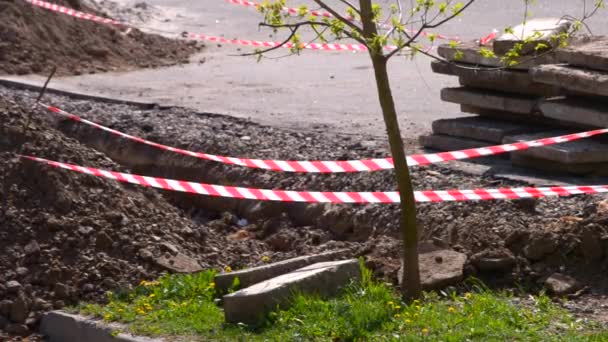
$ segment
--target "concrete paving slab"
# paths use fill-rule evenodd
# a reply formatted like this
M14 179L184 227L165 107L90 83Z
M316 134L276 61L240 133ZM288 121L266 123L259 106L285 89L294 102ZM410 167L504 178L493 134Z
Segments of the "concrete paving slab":
M535 147L524 151L513 152L512 155L519 154L537 158L548 161L553 161L565 164L597 163L608 162L608 141L597 138L587 138L587 139L552 145ZM509 143L531 140L573 133L573 131L559 130L553 130L538 133L509 136L505 137L504 142Z
M582 176L604 176L608 175L608 163L583 163L567 164L518 153L513 153L511 156L511 163L516 166L519 166L546 172L556 175L558 174ZM582 184L604 184L602 183L595 183L588 181Z
M533 80L537 82L560 86L569 90L586 94L604 96L608 96L608 72L584 69L571 66L561 65L543 65L535 67L530 70Z
M556 51L556 55L558 60L574 66L578 66L598 70L608 71L608 36L595 36L591 37L584 37L579 44L570 46Z
M241 288L247 287L265 280L285 274L306 266L316 263L333 260L338 260L346 257L349 251L348 249L342 249L340 250L327 252L314 255L298 257L256 267L235 271L228 273L221 273L216 275L214 281L218 290L224 291L229 289L233 283L234 279L238 277Z
M533 133L541 130L544 128L532 125L492 119L480 117L463 117L452 119L442 119L434 121L432 126L434 134L465 138L494 143L501 143L506 135L515 135L525 133Z
M519 114L531 114L537 111L536 107L538 101L537 97L518 95L488 90L483 90L464 87L456 88L445 88L441 90L441 99L444 101L484 108Z
M427 148L442 151L451 151L456 150L477 148L491 145L493 144L486 141L477 140L466 138L458 137L436 134L431 135L424 135L419 137L419 143L425 148Z
M587 98L568 97L564 98L550 99L542 102L539 107L544 116L565 122L569 122L578 126L585 127L599 127L603 128L608 127L608 102L595 101L591 101Z
M239 323L254 324L260 321L265 315L278 307L287 307L291 296L295 293L317 294L321 296L329 296L337 294L344 287L354 280L359 280L361 276L358 259L340 261L333 261L313 264L286 274L265 281L236 292L227 295L223 297L225 321L229 323Z
M61 311L52 311L44 315L41 322L40 333L45 336L45 341L50 342L153 342L162 342L166 340L134 336L122 333L113 336L113 332L125 327L117 324L106 324L98 320L94 320L90 318Z
M527 71L517 70L499 70L482 67L478 70L468 68L463 64L455 64L438 61L432 61L432 69L435 73L458 76L460 84L469 87L494 90L526 95L551 96L556 96L562 94L561 87L534 82Z
M517 44L523 44L521 54L526 55L534 53L538 43L541 43L550 46L554 46L551 37L568 31L572 24L570 20L558 17L555 18L537 18L529 20L512 28L513 33L505 33L498 37L493 42L493 49L496 54L503 55L512 49ZM528 39L534 39L529 43L523 43Z

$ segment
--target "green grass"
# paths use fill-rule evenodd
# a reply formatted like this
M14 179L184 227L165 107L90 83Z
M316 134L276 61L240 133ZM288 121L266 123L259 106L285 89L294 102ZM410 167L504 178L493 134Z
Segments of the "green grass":
M110 322L121 322L126 324L128 332L141 335L170 337L171 341L231 341L235 340L252 341L508 341L608 341L608 331L600 331L593 324L575 319L566 311L557 307L544 295L532 297L523 304L516 305L509 293L495 293L478 286L463 294L428 293L422 300L407 304L402 303L394 288L372 280L370 271L363 269L363 282L350 285L340 297L328 300L297 294L290 309L271 313L263 323L257 327L223 324L223 311L213 302L217 295L213 282L213 272L204 272L193 275L177 275L165 276L154 282L145 282L128 293L110 294L108 305L86 304L75 308L81 313L98 317Z

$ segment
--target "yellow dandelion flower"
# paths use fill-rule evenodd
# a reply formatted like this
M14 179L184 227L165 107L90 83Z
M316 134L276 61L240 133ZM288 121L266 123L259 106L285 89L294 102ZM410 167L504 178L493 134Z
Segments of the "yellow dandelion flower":
M419 316L419 314L418 313L414 313L413 316L413 318L418 318Z
M152 293L147 297L152 298L156 297L157 296L153 293Z
M399 318L402 316L399 314L395 314L394 316L395 318Z
M397 305L393 308L396 310L402 309L401 308L401 306L400 305Z
M405 319L404 323L405 321L405 324L410 324L413 322L409 319Z
M146 280L142 280L139 285L142 286L146 286L147 282Z
M105 319L103 320L110 321L112 318L112 314L108 313L109 314L105 314L103 318Z
M271 262L270 261L270 257L266 255L264 255L261 260L265 263Z
M467 293L469 292L465 293L464 298L468 300L469 299L472 297L471 293Z
M449 307L448 310L449 313L453 313L457 310L453 307Z
M224 272L228 273L232 272L232 268L230 266L226 266L224 269Z
M119 308L118 307L117 312L121 313L125 311L121 308Z
M214 282L212 282L207 286L210 288L215 288L215 286L216 286Z
M415 308L415 309L419 311L420 309L421 311L421 306L420 305L416 305Z
M429 333L429 329L425 328L424 328L420 331L424 334L428 334Z
M393 301L389 301L388 303L387 301L387 305L392 306L394 305L394 302Z

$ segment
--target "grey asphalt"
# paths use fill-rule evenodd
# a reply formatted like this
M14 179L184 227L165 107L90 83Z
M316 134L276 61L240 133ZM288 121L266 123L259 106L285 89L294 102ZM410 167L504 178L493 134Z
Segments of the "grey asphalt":
M234 56L252 50L247 47L223 46L208 42L203 54L193 57L191 64L161 69L56 78L51 85L62 89L138 101L147 101L191 107L199 111L225 114L247 118L260 123L301 130L312 129L342 133L382 135L384 128L379 108L371 64L366 53L305 51L299 56L263 60L259 64L254 57ZM402 57L395 58L390 64L391 81L404 136L413 137L430 130L431 123L434 119L461 116L457 105L440 102L439 92L442 87L457 85L457 79L431 73L429 57L418 56L412 60ZM279 40L272 32L257 27L261 16L253 9L227 3L222 0L148 0L147 3L162 8L169 21L155 27L242 39ZM523 1L478 0L462 16L435 31L465 39L476 39L496 29L518 24L523 18ZM559 17L565 14L581 16L583 0L540 0L531 9L535 17ZM608 34L608 10L603 10L589 22L595 34ZM298 6L302 1L292 0L288 4ZM285 55L283 51L270 56L277 57ZM42 80L33 76L24 76L30 80Z

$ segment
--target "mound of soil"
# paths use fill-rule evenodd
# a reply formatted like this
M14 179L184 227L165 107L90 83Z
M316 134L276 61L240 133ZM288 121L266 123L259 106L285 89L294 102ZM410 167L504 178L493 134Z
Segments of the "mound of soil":
M163 66L188 62L189 56L202 48L197 43L174 40L151 34L145 34L137 30L122 32L119 28L74 18L30 5L24 1L0 0L0 73L12 74L47 73L56 65L60 74L78 74ZM75 7L79 10L94 13L92 9L79 5L79 1L56 0L51 2L68 7Z

